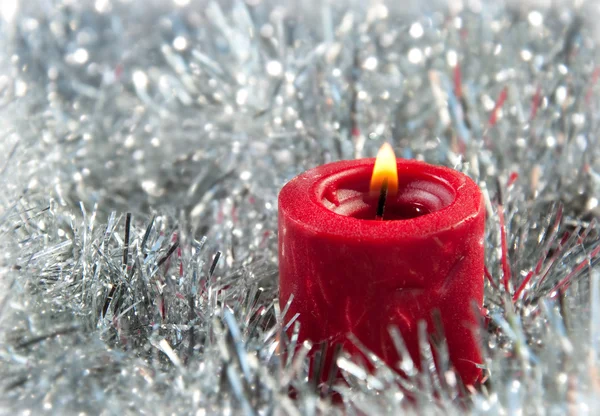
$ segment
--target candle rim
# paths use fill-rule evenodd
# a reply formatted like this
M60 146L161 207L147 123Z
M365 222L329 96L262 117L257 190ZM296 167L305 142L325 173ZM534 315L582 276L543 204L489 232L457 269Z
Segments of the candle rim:
M377 209L372 204L378 202L380 195L373 195L371 188L372 180L367 184L367 177L364 171L366 167L362 166L355 169L349 169L316 181L314 185L315 192L309 193L317 204L322 204L338 215L351 217L366 221L378 221L374 213L373 218L365 218L354 215L370 207ZM388 195L386 205L387 209L396 210L401 207L418 206L425 208L427 212L417 216L427 215L444 209L452 203L456 197L456 193L452 186L445 179L427 172L412 172L406 169L407 165L398 164L399 168L397 192L393 195ZM358 181L362 181L362 191L360 187ZM405 220L414 218L410 217L396 220Z
M342 237L348 237L348 227L350 225L357 239L384 240L392 233L400 237L412 238L423 237L442 231L453 228L476 217L483 208L483 199L478 186L468 177L460 172L446 167L434 165L419 161L398 159L397 163L399 175L408 172L418 177L428 178L435 177L435 181L443 181L454 192L454 199L446 206L439 210L420 216L408 219L384 221L356 218L336 213L316 199L317 188L324 180L333 175L345 176L346 172L364 171L366 175L370 175L375 161L374 157L365 159L349 160L334 162L311 169L294 178L283 187L279 195L280 205L294 221L311 229L316 233ZM281 204L282 200L296 199L298 192L307 195L307 200Z

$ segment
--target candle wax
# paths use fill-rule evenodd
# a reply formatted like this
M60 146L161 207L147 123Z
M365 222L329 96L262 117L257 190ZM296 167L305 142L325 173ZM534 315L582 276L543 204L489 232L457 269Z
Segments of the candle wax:
M437 331L434 315L438 313L452 364L465 383L472 384L480 374L481 357L475 332L483 297L483 255L484 209L481 194L477 186L466 176L453 170L416 161L397 161L399 185L397 194L387 197L383 220L376 220L378 195L369 193L369 182L374 163L373 159L337 162L312 169L291 180L281 191L279 201L280 302L284 306L293 295L287 318L299 314L300 342L306 339L332 347L338 343L351 352L358 351L348 339L348 333L354 334L360 342L396 369L400 358L389 334L389 326L398 328L414 361L419 365L418 321L426 322L428 334ZM332 348L328 348L326 367L330 366Z

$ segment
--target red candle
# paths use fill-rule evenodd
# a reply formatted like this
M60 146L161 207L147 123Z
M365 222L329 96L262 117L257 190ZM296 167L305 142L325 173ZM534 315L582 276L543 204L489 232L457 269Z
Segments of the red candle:
M474 181L457 171L416 161L397 160L393 156L391 163L374 172L374 159L342 161L314 168L296 177L282 188L279 198L279 233L280 301L283 306L294 295L287 318L299 313L300 341L325 342L331 346L340 343L349 351L356 351L346 335L352 333L366 346L396 369L399 358L388 331L392 324L399 329L415 362L420 363L417 330L418 321L424 320L430 333L435 331L432 311L439 310L451 362L466 384L474 383L480 374L481 357L474 328L477 324L476 309L482 307L484 254L483 240L485 215L481 193ZM383 218L377 218L381 186L385 182L388 188Z

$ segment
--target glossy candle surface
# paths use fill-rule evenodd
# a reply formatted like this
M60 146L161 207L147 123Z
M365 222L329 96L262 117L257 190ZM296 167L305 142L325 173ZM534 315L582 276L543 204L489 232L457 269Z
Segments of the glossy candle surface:
M355 351L346 334L352 333L371 350L396 369L399 357L387 331L390 324L398 327L413 358L418 362L417 322L424 319L429 333L434 332L432 311L439 310L452 362L466 384L474 383L481 371L475 365L482 362L474 329L477 325L476 312L483 302L484 212L482 196L476 184L466 176L456 171L415 161L397 161L399 188L397 194L387 199L384 220L376 221L377 196L369 193L369 183L375 159L363 159L326 164L303 173L284 186L279 197L280 304L285 305L293 293L294 297L287 318L299 313L300 341L308 339L314 342L341 343L347 350Z

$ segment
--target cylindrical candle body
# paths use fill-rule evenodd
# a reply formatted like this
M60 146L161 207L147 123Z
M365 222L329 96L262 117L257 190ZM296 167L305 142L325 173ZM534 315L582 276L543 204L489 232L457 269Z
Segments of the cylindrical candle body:
M397 195L387 200L384 221L375 220L376 207L369 192L369 182L374 163L374 158L332 163L305 172L285 185L279 196L279 234L280 302L283 306L294 295L287 318L299 313L300 341L308 339L314 342L340 343L347 349L354 350L346 335L351 332L367 347L396 369L399 357L390 337L388 328L393 325L399 329L415 362L420 363L417 330L418 321L424 320L430 333L434 331L433 310L439 310L451 361L466 384L473 383L481 372L477 366L481 360L475 329L477 322L476 311L482 306L484 254L483 239L485 217L482 196L476 184L466 176L456 171L415 161L398 161L399 189Z

